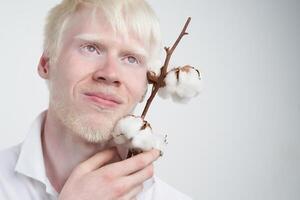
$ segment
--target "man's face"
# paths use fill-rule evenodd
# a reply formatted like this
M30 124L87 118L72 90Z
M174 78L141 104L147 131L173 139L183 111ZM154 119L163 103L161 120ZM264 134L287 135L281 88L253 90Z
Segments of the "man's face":
M91 15L91 9L87 7L82 7L71 19L71 25L63 35L62 40L62 45L56 62L50 66L49 82L50 98L50 103L49 110L52 109L62 123L73 132L81 136L90 142L101 142L111 139L111 132L117 120L131 112L142 97L145 91L147 82L146 75L147 70L146 65L148 55L143 43L133 36L129 34L126 36L115 33L99 11L94 18Z

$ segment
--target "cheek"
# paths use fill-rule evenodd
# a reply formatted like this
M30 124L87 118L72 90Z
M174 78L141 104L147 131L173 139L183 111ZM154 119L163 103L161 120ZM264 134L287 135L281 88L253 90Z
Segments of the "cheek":
M80 58L80 56L76 54L76 50L72 51L62 59L64 61L60 63L59 69L60 67L60 73L67 82L71 82L74 84L85 78L87 76L92 73L95 67L95 64L90 62L88 62L85 60Z
M76 61L70 60L65 59L63 63L61 62L57 64L53 70L49 81L51 82L52 88L52 92L57 93L63 93L62 95L66 97L69 96L69 97L75 95L74 92L74 87L75 89L77 83L84 77L84 71L79 68L75 64L76 64Z
M85 78L88 74L92 73L92 72L95 67L95 63L84 59L82 59L82 55L80 55L75 45L70 45L70 47L68 48L64 48L63 51L64 52L60 57L57 68L59 72L58 76L62 76L67 82L71 82L75 83Z
M135 102L136 101L140 101L141 97L143 96L146 89L147 84L146 74L146 70L137 70L139 71L135 71L135 73L132 72L130 76L130 77L127 78L127 85L130 92Z

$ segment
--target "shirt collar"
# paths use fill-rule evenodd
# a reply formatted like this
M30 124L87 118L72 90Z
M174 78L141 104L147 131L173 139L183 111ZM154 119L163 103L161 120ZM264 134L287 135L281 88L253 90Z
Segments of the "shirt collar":
M41 139L41 135L42 127L46 114L46 110L38 116L32 124L26 138L22 144L19 156L15 167L15 171L26 176L38 181L44 184L46 188L46 192L53 195L57 195L57 193L52 186L49 181L46 174L44 160Z

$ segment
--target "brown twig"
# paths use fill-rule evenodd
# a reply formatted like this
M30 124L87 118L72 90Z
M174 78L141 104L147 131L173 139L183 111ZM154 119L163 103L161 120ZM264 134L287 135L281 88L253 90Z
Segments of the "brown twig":
M152 102L158 91L160 87L164 87L166 85L165 84L164 80L167 74L168 65L172 55L175 49L179 43L183 36L188 34L186 31L189 24L191 20L191 17L189 17L186 22L180 34L175 42L171 48L167 47L164 48L166 52L166 57L163 65L161 68L159 77L154 80L153 76L150 76L148 75L148 79L149 77L152 79L149 79L149 82L153 84L152 89L152 91L150 96L148 99L144 109L141 117L144 119Z
M164 80L166 76L168 71L167 71L170 59L175 49L179 43L183 36L188 34L186 31L189 24L191 20L191 17L189 17L186 22L180 34L175 42L171 48L167 47L164 48L166 52L166 57L163 65L160 70L161 70L161 74L157 77L154 73L150 72L147 73L148 83L153 84L150 97L149 97L142 113L141 118L144 119L150 106L160 87L164 87L166 85L165 84ZM129 158L140 153L141 152L135 149L129 149L129 151L127 155L127 158Z

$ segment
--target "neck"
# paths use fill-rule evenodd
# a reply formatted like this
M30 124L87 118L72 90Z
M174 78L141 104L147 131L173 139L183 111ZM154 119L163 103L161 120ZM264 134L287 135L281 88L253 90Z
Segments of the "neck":
M86 160L97 152L101 151L107 148L107 144L95 144L89 143L71 131L71 130L64 126L50 108L47 113L42 134L42 142L45 166L47 175L52 185L57 192L60 192L63 186L70 175L73 169L80 163Z

